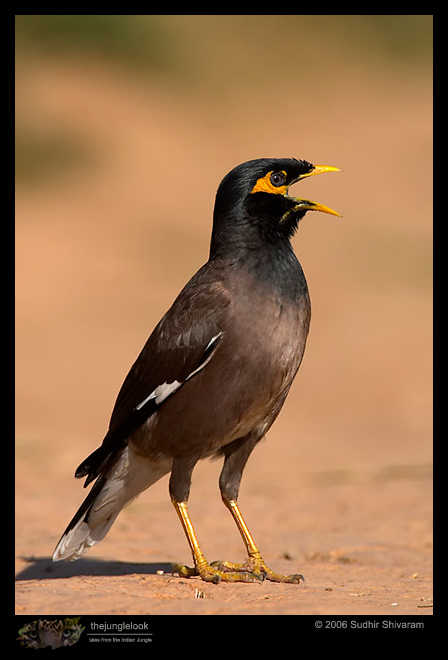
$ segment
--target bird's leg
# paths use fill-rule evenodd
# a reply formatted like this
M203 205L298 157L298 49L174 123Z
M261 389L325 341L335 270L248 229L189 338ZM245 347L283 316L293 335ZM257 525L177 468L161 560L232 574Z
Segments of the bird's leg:
M212 565L223 571L227 570L234 571L242 570L246 572L248 571L258 576L262 579L266 579L274 582L289 583L297 584L305 579L301 574L283 575L275 572L266 565L241 514L236 500L229 500L223 497L223 501L225 505L229 510L236 524L245 545L248 555L248 561L244 564L232 564L228 562L214 562Z
M250 571L233 571L221 570L213 565L210 565L202 552L192 524L189 515L186 502L179 502L171 500L178 515L187 538L192 553L194 564L193 568L184 565L176 564L173 568L173 573L177 573L182 577L186 577L199 576L205 581L217 584L222 581L231 582L258 582L264 578L257 573Z
M194 564L193 568L177 564L173 568L173 573L177 573L182 577L199 576L205 581L217 584L222 581L231 582L259 582L262 578L257 574L250 572L222 571L209 564L201 549L188 512L187 503L191 479L191 474L196 461L188 463L180 459L174 459L173 468L170 480L170 492L173 505L178 515L189 544L192 553Z
M222 499L225 505L229 510L236 524L242 538L248 554L248 561L243 564L234 564L227 562L215 562L212 564L222 571L249 571L261 578L276 582L291 583L298 583L304 578L300 574L284 575L276 573L267 567L240 512L237 501L242 474L248 457L260 438L256 436L249 435L230 444L224 449L226 457L220 477L220 487Z
M208 565L208 563L200 548L199 543L197 538L189 516L186 502L178 502L172 500L173 505L178 515L189 544L193 557L195 568L190 568L186 566L175 565L175 572L177 572L184 577L189 577L199 574L199 569Z

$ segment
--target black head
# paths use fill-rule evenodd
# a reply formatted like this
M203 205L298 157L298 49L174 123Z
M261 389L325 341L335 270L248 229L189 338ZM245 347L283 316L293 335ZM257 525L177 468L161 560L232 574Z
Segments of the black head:
M306 200L289 196L288 191L290 186L304 178L323 172L338 171L338 167L316 166L306 161L292 158L284 159L264 158L246 162L236 167L224 177L217 191L215 206L211 253L228 245L245 244L255 247L261 242L273 243L290 239L296 230L299 222L308 210L316 210L339 216L337 212L319 204Z

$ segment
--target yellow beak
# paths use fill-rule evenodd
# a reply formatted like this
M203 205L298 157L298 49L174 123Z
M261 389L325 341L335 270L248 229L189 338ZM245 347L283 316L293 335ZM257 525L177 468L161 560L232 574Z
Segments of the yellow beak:
M318 211L333 215L339 217L343 217L338 212L326 206L313 202L309 200L305 200L298 198L290 198L297 202L296 208L306 210Z
M306 210L318 211L333 215L338 217L342 217L338 212L330 208L320 204L313 202L309 200L306 200L299 198L292 197L290 198L297 202L297 207ZM339 168L331 166L323 166L315 165L311 171L307 173L300 176L297 180L298 181L311 176L322 173L329 172L337 172L341 171Z
M341 171L339 168L331 166L323 166L315 165L311 171L300 176L298 180L301 180L310 176L311 176L322 173L329 172L337 172Z

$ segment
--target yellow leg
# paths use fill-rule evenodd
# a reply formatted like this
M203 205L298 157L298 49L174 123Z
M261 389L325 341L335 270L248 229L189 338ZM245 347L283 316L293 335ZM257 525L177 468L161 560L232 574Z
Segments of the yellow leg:
M214 562L213 566L216 564L219 569L223 571L228 570L239 571L237 570L249 571L261 578L276 582L288 583L292 583L296 584L305 579L300 574L284 575L276 573L267 567L253 539L238 507L237 501L223 498L223 502L230 512L238 528L246 548L249 559L247 564L232 564L228 562Z
M194 568L181 565L175 565L173 569L173 573L177 573L183 577L190 577L199 575L203 580L217 584L221 581L234 582L258 582L264 578L254 573L245 571L222 571L210 565L206 559L200 548L199 543L190 519L186 502L179 502L172 500L173 505L178 515L189 544L192 553L194 564Z
M236 501L234 500L223 501L231 513L231 514L237 526L247 550L249 557L255 559L261 558L260 553L255 543L243 518Z
M193 557L196 569L202 566L206 566L208 563L200 548L199 543L189 516L186 502L177 502L173 500L172 502L177 513L188 541Z

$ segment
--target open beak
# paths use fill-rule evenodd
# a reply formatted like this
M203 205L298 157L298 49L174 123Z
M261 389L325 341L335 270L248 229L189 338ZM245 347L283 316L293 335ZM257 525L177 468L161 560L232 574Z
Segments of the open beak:
M330 208L312 201L294 197L290 197L297 203L297 208L305 210L318 211L333 215L339 217L343 217L338 212ZM339 168L331 166L323 166L315 165L311 171L300 176L296 182L308 177L318 174L328 172L336 172L341 171Z

